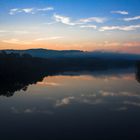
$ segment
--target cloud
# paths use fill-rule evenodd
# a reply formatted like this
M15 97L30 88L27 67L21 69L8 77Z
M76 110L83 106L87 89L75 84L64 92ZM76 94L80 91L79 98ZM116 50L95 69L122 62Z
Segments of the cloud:
M126 42L122 44L124 45L122 46L127 47L139 47L140 46L140 42Z
M49 22L41 23L44 25L52 25L58 23L56 21L54 22Z
M53 15L55 16L53 16L56 22L62 23L68 25L73 26L78 25L82 25L93 22L100 23L104 23L102 22L106 21L106 18L94 17L87 18L81 19L75 21L71 21L71 18L69 17L56 14Z
M26 8L21 10L24 11L22 12L34 14L34 9L32 8Z
M130 13L126 11L111 11L111 13L115 14L128 15Z
M10 9L10 10L9 14L12 15L14 15L20 13L29 13L34 14L34 9L32 8L26 8L22 9L18 8L14 8L16 9Z
M90 99L83 99L79 100L79 102L92 105L96 105L104 103L105 102L101 99L97 99L95 98L94 100ZM95 97L94 95L93 97Z
M104 41L104 42L100 44L100 46L109 47L116 47L120 45L120 43L118 42L114 42Z
M122 20L126 21L130 21L139 20L140 18L140 16L134 16L136 17L125 18Z
M38 11L50 11L54 10L54 7L44 7L46 8L40 8L36 10Z
M91 50L92 52L94 47L94 51L96 50L103 51L120 52L127 53L125 52L130 53L135 53L139 54L140 52L140 41L127 41L129 42L125 41L121 42L117 41L108 41L96 42L92 41L90 42L86 42L82 44L83 49L84 47L89 48L90 52ZM81 44L77 44L76 48L77 47L78 47L80 46L81 48ZM131 79L128 77L127 77L127 78ZM91 47L92 49L90 49Z
M126 101L124 101L124 104L134 106L140 107L140 103L138 102Z
M51 82L43 81L41 82L37 82L37 85L50 86L60 86L60 84L58 83Z
M81 25L80 28L88 28L97 29L97 26L95 25Z
M18 8L13 8L15 9L10 9L10 10L9 14L12 15L13 15L20 12Z
M12 44L18 44L22 45L25 44L23 45L33 44L30 42L22 41L18 39L14 38L12 39L2 40L2 42Z
M35 108L30 108L20 109L13 107L11 107L11 112L15 114L19 114L24 113L25 114L38 113L50 115L51 115L55 114L53 112L46 109L46 110L39 109Z
M55 14L54 13L54 18L56 21L57 22L63 23L64 24L74 26L72 25L77 25L77 23L73 23L71 22L70 17L63 16Z
M96 98L96 95L89 95L85 94L87 95L82 94L80 97L73 97L75 96L66 97L60 100L57 100L55 106L58 107L69 105L72 101L76 103L80 103L85 104L95 105L104 103L104 101L102 99L98 98Z
M51 11L55 9L52 7L46 7L44 8L18 8L10 9L9 14L11 15L15 15L19 13L33 14L38 13L36 12L40 12Z
M140 95L136 93L133 93L125 91L117 92L104 91L100 90L102 91L99 91L99 95L102 95L100 96L105 97L109 96L112 97L110 96L115 97L138 97L139 99Z
M35 39L35 41L40 41L51 40L55 40L65 38L62 36L55 36L51 37L41 38Z
M128 31L132 31L140 28L140 24L136 25L132 25L126 26L104 26L99 29L99 31L106 31L115 30Z
M66 105L70 104L71 100L75 99L75 97L71 96L69 97L64 98L61 100L57 100L56 105L57 107Z
M91 18L80 19L79 22L82 23L88 23L93 22L100 23L104 23L106 20L106 18L96 17L89 17Z

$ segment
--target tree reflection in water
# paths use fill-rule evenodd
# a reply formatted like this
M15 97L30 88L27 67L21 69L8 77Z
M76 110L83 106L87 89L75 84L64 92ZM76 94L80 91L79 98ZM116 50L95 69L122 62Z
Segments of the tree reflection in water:
M35 84L40 81L42 81L44 77L56 75L60 73L63 75L63 72L65 71L60 72L62 71L54 72L45 72L47 71L42 72L38 71L39 72L35 71L37 72L28 71L28 74L26 71L26 74L22 72L17 72L19 73L15 75L17 76L10 75L9 73L9 75L5 75L3 72L3 74L0 78L0 95L6 96L8 97L13 96L13 95L16 91L20 91L21 90L26 91L29 85L34 84ZM140 81L140 68L137 64L136 70L136 74L135 72L136 78L136 79L139 83ZM66 72L68 72L72 73L71 69L70 71L67 70ZM77 71L80 75L80 71L81 70ZM91 72L90 70L89 72Z
M136 67L136 79L140 84L140 62L137 62Z

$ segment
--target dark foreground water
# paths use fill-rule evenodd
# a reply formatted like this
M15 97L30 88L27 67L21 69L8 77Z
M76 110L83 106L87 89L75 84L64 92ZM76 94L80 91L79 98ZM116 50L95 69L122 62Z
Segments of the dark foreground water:
M18 140L34 139L41 140L136 140L140 140L140 85L139 80L135 73L135 69L128 69L126 70L114 70L95 72L69 72L57 75L44 77L43 81L39 81L35 84L32 84L23 90L17 91L10 97L0 96L0 139L3 140L11 140L9 139ZM11 83L11 84L14 89L13 83ZM0 88L4 88L2 86L1 84Z

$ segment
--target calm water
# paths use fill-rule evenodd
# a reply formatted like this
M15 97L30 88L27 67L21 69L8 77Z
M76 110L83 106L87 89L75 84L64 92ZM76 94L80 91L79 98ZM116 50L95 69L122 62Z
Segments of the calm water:
M64 73L59 75L43 77L45 78L41 81L39 81L35 84L29 85L27 89L25 90L16 91L13 96L10 97L0 96L0 136L2 140L10 139L12 138L20 140L23 139L47 139L51 140L56 139L65 140L69 139L94 140L103 139L107 140L112 139L110 140L118 139L116 140L140 139L140 83L136 79L135 73L133 69L128 70L117 70L98 72L90 72Z

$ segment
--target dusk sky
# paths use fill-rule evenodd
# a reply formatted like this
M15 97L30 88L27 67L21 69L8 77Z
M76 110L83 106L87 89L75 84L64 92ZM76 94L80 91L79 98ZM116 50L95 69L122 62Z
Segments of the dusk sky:
M81 50L92 51L96 50L115 51L134 53L140 53L140 0L0 0L0 49L18 49L41 48L50 49L65 50L76 49Z

